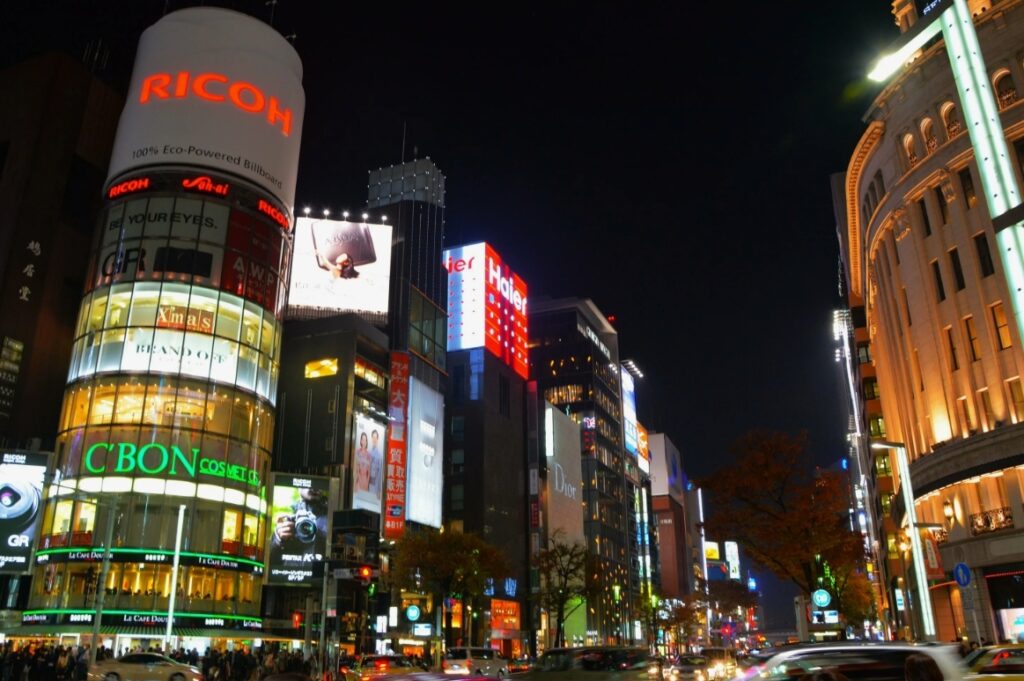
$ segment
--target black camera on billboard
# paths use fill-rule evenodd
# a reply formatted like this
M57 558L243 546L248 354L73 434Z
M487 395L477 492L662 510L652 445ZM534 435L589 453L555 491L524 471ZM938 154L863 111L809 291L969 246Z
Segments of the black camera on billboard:
M317 516L312 512L308 510L297 510L293 518L295 529L295 536L297 540L305 544L311 544L316 540L318 528L317 527Z
M40 493L30 482L0 482L0 534L24 534L33 524L36 518L40 502Z
M213 254L193 249L178 248L171 246L158 248L155 255L154 270L159 271L205 277L211 277Z

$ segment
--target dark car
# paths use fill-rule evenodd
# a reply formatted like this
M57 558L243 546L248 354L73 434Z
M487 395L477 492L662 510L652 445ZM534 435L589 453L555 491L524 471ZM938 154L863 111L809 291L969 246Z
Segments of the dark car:
M905 660L912 655L925 655L935 661L944 679L963 679L965 669L954 646L933 644L913 644L897 642L866 642L844 641L832 643L796 645L782 650L766 662L760 678L775 681L795 681L810 672L825 669L840 673L851 679L871 679L875 681L904 681Z
M550 649L544 652L530 671L522 677L540 681L649 681L648 670L651 658L646 648L607 646L590 646L584 647Z

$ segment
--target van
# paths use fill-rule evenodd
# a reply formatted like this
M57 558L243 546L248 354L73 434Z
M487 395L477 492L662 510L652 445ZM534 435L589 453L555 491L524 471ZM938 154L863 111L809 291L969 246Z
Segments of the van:
M484 647L452 647L447 650L442 666L444 673L449 674L474 674L502 678L506 677L509 673L507 661L495 649Z

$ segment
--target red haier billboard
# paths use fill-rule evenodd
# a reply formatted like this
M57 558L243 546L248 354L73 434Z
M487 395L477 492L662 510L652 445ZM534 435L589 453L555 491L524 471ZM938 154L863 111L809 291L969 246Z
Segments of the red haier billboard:
M445 250L442 261L449 274L447 309L449 313L447 343L448 351L469 349L483 346L492 354L500 358L526 380L529 376L527 310L527 287L525 282L508 267L494 249L484 242Z

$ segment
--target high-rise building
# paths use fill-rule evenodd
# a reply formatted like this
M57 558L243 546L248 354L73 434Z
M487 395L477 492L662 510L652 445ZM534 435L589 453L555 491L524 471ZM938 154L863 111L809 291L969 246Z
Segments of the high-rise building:
M7 447L53 450L82 287L88 266L87 256L100 206L103 179L123 98L88 72L79 61L54 52L27 61L0 72L0 93L7 104L0 113L0 199L7 208L0 219L0 441ZM0 559L0 598L13 617L26 606L29 594L28 561L20 563ZM8 541L7 554L31 551L20 539ZM24 494L26 510L35 507ZM15 526L18 535L28 528Z
M88 267L87 256L101 202L101 191L123 98L71 57L53 53L27 60L0 73L0 93L7 104L0 113L0 199L5 207L0 223L0 438L8 446L53 448L82 287Z
M532 300L529 314L532 378L537 381L538 397L565 411L580 424L583 480L584 526L588 547L598 560L600 596L588 606L588 643L625 643L638 639L637 622L643 628L640 600L642 596L641 560L635 515L639 498L633 472L627 480L627 467L637 468L636 458L626 452L624 441L621 372L619 361L617 332L592 301L585 299Z
M426 382L430 388L443 392L441 377L445 371L447 319L446 299L449 276L442 263L445 217L445 177L428 157L378 169L369 173L368 210L385 214L393 229L393 247L391 251L391 283L387 332L394 349L408 350L413 356L410 367L412 375Z
M80 636L99 629L103 643L115 648L152 644L162 636L173 609L173 643L201 649L218 639L249 637L261 629L260 606L268 522L267 490L274 425L293 198L304 105L300 59L290 44L270 27L242 14L221 9L195 8L168 14L143 33L103 192L104 202L76 323L72 357L56 443L54 476L46 492L30 602L22 621L42 634Z
M1024 432L1024 361L1014 298L1018 284L1010 284L1004 263L1021 256L998 245L1014 228L992 217L1009 188L993 185L992 163L1019 185L1024 179L1024 108L1018 95L1024 84L1024 70L1017 49L1024 37L1024 2L957 1L939 9L970 10L981 51L970 50L959 60L948 57L945 33L936 34L879 92L865 117L867 125L836 191L837 224L845 269L858 374L852 374L861 405L859 424L874 447L861 447L861 460L880 522L877 529L891 626L923 639L929 633L921 620L929 605L916 594L929 593L938 640L1017 638L1024 630L1021 619L1024 590L1020 577L1024 562L1024 472L1019 443ZM933 17L917 13L923 3L895 0L892 10L903 34ZM971 136L983 127L989 131L978 143L1007 146L1008 154L975 154ZM906 490L909 482L918 527L907 527L908 508L892 492ZM968 89L967 105L955 94L963 77L980 78L983 87ZM983 54L988 71L964 73L959 62L979 62ZM988 97L994 115L982 117L974 107L978 97ZM910 481L899 474L899 451L908 454ZM944 22L941 28L960 41L963 30ZM960 588L950 576L956 571L968 585ZM908 551L915 543L922 547L917 556Z
M666 599L680 599L695 591L694 576L690 554L686 511L686 481L680 452L665 433L650 433L648 439L651 458L651 473L652 501L659 547L661 584L661 595Z
M448 435L445 440L445 520L448 530L474 533L503 551L510 573L494 580L490 604L490 642L511 658L527 653L528 630L523 626L528 582L527 546L525 384L529 369L527 351L527 286L488 243L480 243L450 248L443 253L448 276L446 329L448 382L445 415Z

